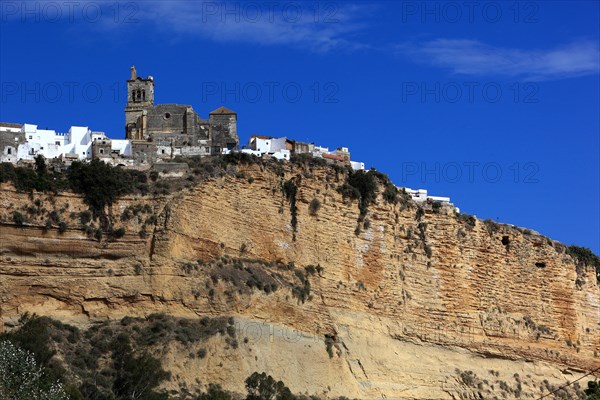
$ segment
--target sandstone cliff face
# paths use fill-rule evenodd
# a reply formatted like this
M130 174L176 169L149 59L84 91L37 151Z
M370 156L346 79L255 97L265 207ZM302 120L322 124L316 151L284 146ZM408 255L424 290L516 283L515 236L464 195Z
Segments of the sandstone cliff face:
M209 339L207 359L188 359L190 349L176 343L162 350L162 358L174 377L168 388L192 387L212 382L242 393L244 379L254 371L264 371L283 381L296 393L363 398L474 398L479 390L485 397L532 398L548 392L547 386L566 383L600 366L600 290L593 270L578 271L562 245L536 234L528 234L509 226L459 220L451 209L419 211L415 204L388 204L381 197L369 207L367 222L356 236L358 204L344 199L336 190L344 178L330 169L287 165L284 178L262 165L239 166L238 174L214 178L168 197L125 197L111 208L116 221L127 207L149 205L142 213L120 223L126 230L125 236L112 242L94 240L77 227L77 214L87 208L79 197L66 193L55 196L18 194L8 185L2 186L0 205L0 316L7 327L23 312L34 312L84 326L96 320L148 315L156 311L186 317L234 315L239 338L247 338L237 349L225 348L218 338ZM312 298L302 303L285 284L274 293L242 290L226 280L211 279L211 269L196 262L225 256L294 263L297 268L319 264L324 271L310 276ZM34 212L22 228L12 223L12 212L35 203L48 210L60 210L69 227L65 233L43 229L45 219ZM289 202L282 190L282 182L294 177L298 190L295 241ZM309 211L309 204L315 197L322 205L314 216ZM266 271L275 273L276 267L265 264Z

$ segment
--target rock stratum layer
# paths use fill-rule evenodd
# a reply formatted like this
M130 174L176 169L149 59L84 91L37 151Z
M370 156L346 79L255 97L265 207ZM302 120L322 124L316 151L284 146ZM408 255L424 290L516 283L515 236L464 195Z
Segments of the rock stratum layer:
M163 365L174 374L166 389L219 383L228 390L244 392L244 379L255 371L263 371L285 382L293 392L326 397L428 399L483 398L536 398L600 366L600 290L593 270L578 268L563 246L540 235L509 226L467 221L456 217L450 207L422 212L415 203L386 203L381 196L370 207L360 232L355 231L359 217L357 202L344 199L337 190L344 177L332 169L287 165L283 176L261 165L241 165L237 173L213 178L174 194L161 197L124 197L110 208L116 221L128 206L150 206L122 223L126 235L115 241L95 240L77 227L77 214L87 209L80 196L69 193L54 195L17 193L11 185L2 184L0 206L0 317L8 330L23 312L36 313L84 327L97 321L162 312L178 317L234 316L240 347L225 346L218 337L209 338L207 358L189 358L190 349L178 342L160 349ZM317 264L324 270L309 276L311 297L303 302L283 282L274 293L237 288L232 282L214 277L203 261L225 257L277 261L264 267L267 274L278 270L274 265L292 262L298 269ZM69 223L65 232L44 228L44 212L54 209ZM296 183L297 224L291 224L290 204L281 185L292 177ZM22 227L12 222L12 212L37 207ZM315 214L308 206L315 197L322 204Z

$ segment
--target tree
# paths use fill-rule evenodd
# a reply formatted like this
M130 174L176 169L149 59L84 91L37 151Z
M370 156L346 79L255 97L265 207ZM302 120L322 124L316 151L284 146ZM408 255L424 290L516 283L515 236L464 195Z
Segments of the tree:
M168 399L166 394L154 392L153 389L159 385L162 381L170 377L170 374L162 369L160 360L151 356L145 352L136 357L133 352L129 343L129 338L124 334L120 334L113 342L112 346L113 350L114 366L116 371L116 375L113 386L113 391L117 399L123 399L134 400L138 399L155 400Z
M245 380L247 392L248 390L247 400L291 400L296 399L282 381L276 381L268 374L255 372Z
M223 390L220 385L210 383L209 387L207 392L200 395L198 400L232 400L232 395L227 392Z
M44 177L47 175L47 167L45 162L45 158L41 155L37 155L35 158L35 168L39 178Z
M584 391L587 396L587 400L600 400L600 382L596 381L589 381L588 384L588 388Z
M49 383L45 383L45 373L44 369L38 366L32 353L26 350L20 348L8 340L4 340L0 342L0 399L23 400L68 400L68 396L64 390L62 384L58 381Z

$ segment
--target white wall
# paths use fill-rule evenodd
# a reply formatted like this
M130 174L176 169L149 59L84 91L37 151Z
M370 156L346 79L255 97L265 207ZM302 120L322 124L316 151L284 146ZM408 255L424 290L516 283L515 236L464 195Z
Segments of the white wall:
M277 151L272 154L273 157L280 160L285 160L289 161L290 159L290 151L286 149L282 149L282 150Z
M119 155L124 156L131 156L132 153L131 148L131 144L130 140L125 140L123 139L119 140L115 140L113 139L111 143L111 150L114 151L119 151Z
M283 138L271 139L271 141L270 152L273 153L278 152L284 150L286 150L286 144L287 138L285 137L281 137Z
M23 129L21 126L20 128L12 127L7 126L0 124L0 132L5 132L18 133L23 131Z
M254 138L255 143L254 144L253 149L261 153L266 153L270 152L271 148L272 139L268 139L258 138Z
M241 152L244 153L254 155L260 157L261 157L263 153L257 150L247 149L242 149Z
M364 170L365 168L364 162L362 162L350 161L351 166L353 170Z

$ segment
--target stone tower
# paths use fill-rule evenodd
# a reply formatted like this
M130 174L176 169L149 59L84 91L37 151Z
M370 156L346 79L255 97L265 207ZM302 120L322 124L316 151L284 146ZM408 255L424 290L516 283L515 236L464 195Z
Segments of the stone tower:
M137 76L135 66L131 66L131 76L129 80L127 80L127 104L125 108L125 123L126 137L129 139L142 139L136 136L138 118L142 115L144 110L153 107L154 103L154 80L150 75L145 79Z
M237 113L223 106L209 113L210 135L210 139L212 142L211 154L220 154L223 149L233 150L238 148L239 140L237 133Z

